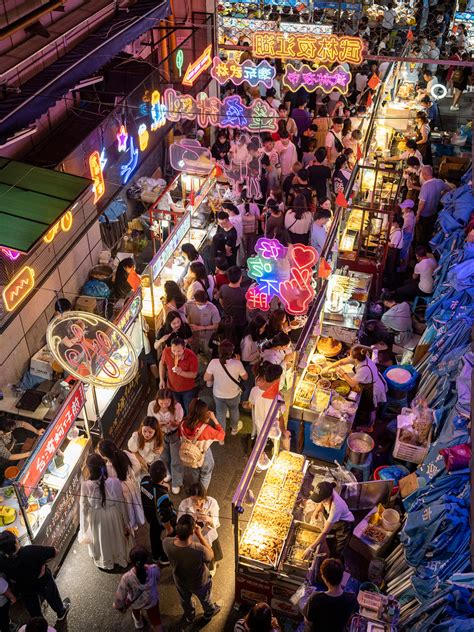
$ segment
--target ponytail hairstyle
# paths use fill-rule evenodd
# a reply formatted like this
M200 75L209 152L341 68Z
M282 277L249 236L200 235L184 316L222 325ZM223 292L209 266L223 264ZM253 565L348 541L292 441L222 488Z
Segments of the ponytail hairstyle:
M88 480L97 481L98 483L101 496L101 506L106 507L106 499L105 482L108 477L105 460L98 454L92 454L87 459L86 463L89 474L88 476Z
M370 349L367 347L360 345L356 345L352 347L351 352L350 354L352 358L360 362L361 362L368 357L370 353Z
M128 471L132 466L131 462L126 453L117 447L113 441L106 439L102 439L98 445L99 454L106 459L108 459L114 468L118 479L123 482L127 479Z
M149 554L146 548L139 546L134 546L130 552L130 560L135 570L136 576L139 581L142 585L146 583L147 579L147 575L146 564L149 558Z

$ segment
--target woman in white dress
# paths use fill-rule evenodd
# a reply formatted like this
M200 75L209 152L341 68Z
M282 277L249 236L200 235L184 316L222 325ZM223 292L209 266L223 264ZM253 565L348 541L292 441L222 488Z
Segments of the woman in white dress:
M139 461L132 453L121 450L109 439L99 441L98 449L99 453L106 461L107 473L110 478L118 478L122 484L122 489L127 506L130 526L134 530L145 523L145 518L141 498L139 483L139 479L141 468Z
M80 543L87 543L89 547L89 553L97 567L106 570L112 570L116 564L124 568L128 566L129 553L133 545L126 502L123 494L121 482L116 478L108 478L106 463L99 454L91 454L87 460L88 479L81 483L80 512L80 529L78 539Z

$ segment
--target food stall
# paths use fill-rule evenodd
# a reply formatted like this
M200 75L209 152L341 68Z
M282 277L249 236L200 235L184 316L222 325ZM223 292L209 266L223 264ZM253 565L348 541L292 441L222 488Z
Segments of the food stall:
M80 491L80 475L91 444L87 420L84 424L79 419L85 400L84 387L80 382L76 382L51 422L33 450L31 455L22 467L16 479L0 488L2 523L0 531L10 530L18 537L22 545L30 543L52 546L58 549L58 554L51 563L53 571L63 558L79 524L79 515L77 499Z
M253 603L266 600L276 613L295 618L301 617L297 607L289 600L308 576L313 560L304 558L304 552L315 540L323 527L319 520L313 523L312 518L315 506L309 498L316 484L324 480L336 481L338 491L348 504L351 511L359 511L364 514L376 508L379 502L388 505L393 481L371 481L367 483L357 483L343 468L326 467L313 464L302 455L285 451L276 454L266 472L259 472L258 465L270 432L279 413L279 403L275 401L268 414L233 498L232 506L236 559L236 602L241 603Z

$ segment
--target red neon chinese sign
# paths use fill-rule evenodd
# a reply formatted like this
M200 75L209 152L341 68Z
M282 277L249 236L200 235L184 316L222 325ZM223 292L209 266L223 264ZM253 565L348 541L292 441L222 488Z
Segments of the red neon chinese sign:
M277 239L261 238L257 241L256 248L257 255L248 258L248 276L256 281L248 290L246 294L249 309L258 309L267 311L273 298L277 297L284 305L286 311L291 314L298 315L305 314L315 294L312 284L312 270L318 259L318 254L314 247L298 244L285 248Z
M254 57L263 58L296 59L317 62L362 64L363 41L357 37L330 35L317 35L309 33L289 33L257 31L252 34L252 48Z
M19 479L19 483L23 486L24 492L27 497L32 493L40 480L43 476L46 470L76 419L84 404L84 389L82 384L78 383L72 390L65 401L61 410L53 423L51 423L42 438L39 447L34 455L30 460L25 471Z
M94 151L89 157L89 168L92 181L93 179L94 205L104 195L105 191L105 183L102 168L101 157L98 151Z
M188 65L187 69L182 80L183 85L188 86L192 86L198 77L209 68L212 64L212 45L209 45L203 52L195 61Z

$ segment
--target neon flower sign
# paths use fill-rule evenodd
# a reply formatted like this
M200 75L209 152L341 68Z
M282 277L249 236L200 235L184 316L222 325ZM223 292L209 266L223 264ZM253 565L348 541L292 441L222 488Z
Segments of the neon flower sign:
M289 33L257 31L252 34L252 42L253 56L261 58L298 59L302 60L335 63L343 63L362 64L363 41L357 37L329 35L316 35L309 33Z
M286 248L276 239L259 238L256 244L257 255L248 258L248 276L256 281L247 291L246 298L249 309L259 309L263 311L269 311L271 301L275 296L283 303L286 311L291 314L298 315L305 314L315 294L312 284L312 269L318 258L318 253L313 247L299 244Z
M93 179L94 204L98 202L98 200L102 198L105 192L105 183L103 175L103 167L106 161L102 154L95 150L89 157L89 168L92 181Z
M121 125L119 129L119 131L116 136L118 145L118 151L121 152L125 152L127 149L128 133L125 125Z
M209 68L212 64L212 45L209 45L203 52L195 61L188 65L187 69L182 80L183 85L188 86L188 87L192 86L198 77Z
M15 250L5 247L0 247L0 252L1 250L2 254L12 261L15 261L20 257L21 253Z
M4 287L2 295L5 308L8 312L15 310L16 308L34 288L35 278L34 270L30 266L25 266L18 272L8 284Z
M300 88L304 88L307 92L313 92L319 88L328 94L334 90L343 94L347 94L352 75L341 66L337 66L334 70L330 70L325 66L321 66L314 70L305 64L298 68L294 68L292 64L287 64L282 81L283 85L292 92L297 92Z
M221 86L230 81L237 86L246 81L250 86L254 87L261 84L268 88L272 87L276 72L274 67L269 64L267 60L262 61L257 66L252 60L246 60L241 64L231 61L222 61L219 57L214 57L211 75Z

